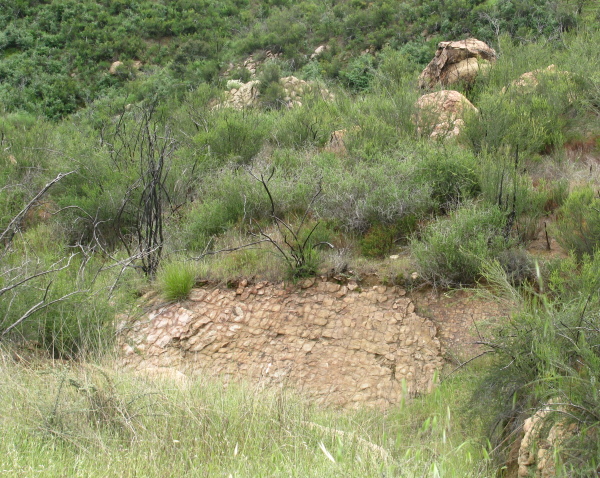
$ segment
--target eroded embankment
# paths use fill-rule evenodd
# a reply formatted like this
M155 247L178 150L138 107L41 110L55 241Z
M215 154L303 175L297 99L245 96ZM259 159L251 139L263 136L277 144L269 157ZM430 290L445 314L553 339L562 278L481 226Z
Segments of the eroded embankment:
M442 367L441 349L434 322L415 314L413 303L401 289L378 286L363 291L355 285L342 285L317 279L294 287L263 282L253 285L242 282L237 289L204 288L194 290L189 299L181 303L153 306L141 319L123 321L120 334L125 366L139 370L164 370L221 376L227 380L239 378L271 384L285 383L322 403L354 407L360 405L385 407L398 403L405 392L413 394L430 390L434 379L434 373Z

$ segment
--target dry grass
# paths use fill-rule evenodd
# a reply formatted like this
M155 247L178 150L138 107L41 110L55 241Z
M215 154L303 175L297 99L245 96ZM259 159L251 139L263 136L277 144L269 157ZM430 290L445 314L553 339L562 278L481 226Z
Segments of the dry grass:
M4 405L0 412L0 476L172 477L191 476L255 477L259 476L304 477L349 476L373 477L390 476L434 476L479 477L488 476L484 450L473 435L473 428L467 429L453 415L468 387L468 381L448 383L429 396L415 399L388 413L371 410L352 412L317 407L284 388L266 389L259 385L230 384L227 388L217 381L136 375L122 370L111 361L103 365L58 363L38 360L18 364L3 350L0 360L0 399Z

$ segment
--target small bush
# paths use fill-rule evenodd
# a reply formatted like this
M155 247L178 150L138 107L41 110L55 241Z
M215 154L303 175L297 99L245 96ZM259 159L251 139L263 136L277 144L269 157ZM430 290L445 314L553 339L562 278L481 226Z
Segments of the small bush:
M339 72L340 79L344 85L353 90L359 92L367 90L369 87L374 74L375 61L373 55L364 54L349 62L348 66Z
M28 247L36 245L32 243L25 247L20 237L15 243L17 254L3 257L4 263L0 264L0 284L5 287L14 285L24 278L53 268L56 272L39 276L2 294L0 302L0 334L10 329L6 337L18 341L24 341L37 344L51 356L55 358L76 360L86 358L101 352L110 345L114 337L114 319L117 307L117 299L108 300L102 287L94 287L94 281L111 280L98 270L102 265L93 258L86 262L76 257L71 257L70 262L68 256L61 259L56 255L59 251L39 251L44 257L37 256L35 260L21 261L22 254L26 251L33 258L37 252ZM21 321L30 310L34 310L33 314Z
M393 228L380 225L373 225L360 241L361 255L368 257L382 257L390 252L394 244L395 232Z
M284 112L277 122L273 134L272 142L281 147L287 147L299 149L304 147L315 146L322 146L328 140L332 130L332 126L327 123L332 123L330 107L319 101L313 105L294 108Z
M523 154L544 152L563 144L565 139L565 130L572 118L575 107L573 100L577 88L568 74L556 73L548 73L542 69L536 75L538 84L529 88L514 86L510 81L518 80L515 76L508 80L507 90L500 95L495 87L488 89L475 100L480 111L480 115L473 115L466 120L465 137L476 152L486 149L493 151L501 150L506 144L519 145L519 149ZM506 66L502 64L498 67L499 72L491 72L496 76L502 73ZM499 78L491 78L492 83Z
M600 246L600 198L591 188L587 187L573 192L568 198L565 203L559 210L556 225L557 241L566 249L572 251L580 258L585 254L592 256L597 251Z
M533 261L526 251L522 249L514 248L516 249L508 249L500 253L497 259L506 274L507 278L512 285L519 286L526 282L532 281L535 277L535 265Z
M267 85L260 97L261 104L265 109L270 110L274 110L281 109L286 103L284 99L286 95L285 89L279 82L274 82Z
M222 165L229 159L241 164L246 164L261 150L268 128L264 116L253 113L234 111L225 108L215 113L207 130L199 133L194 139L196 146L205 147L211 156L214 156Z
M481 196L487 204L496 206L504 212L507 217L514 214L511 232L522 242L531 241L537 237L540 219L545 213L545 208L551 194L543 188L535 189L530 178L526 173L526 168L521 159L522 155L518 155L508 149L496 155L484 154L480 155L480 165L478 169L478 181L481 188Z
M359 243L362 255L368 257L382 257L391 252L397 240L408 237L414 231L416 226L417 220L414 215L408 215L399 222L390 226L379 224L372 226Z
M373 159L369 162L363 162L345 170L341 168L328 168L324 174L328 179L322 200L318 206L318 211L324 216L335 220L345 229L364 233L375 224L395 225L409 216L420 216L430 209L431 201L431 191L430 186L417 179L415 172L416 166L411 157L413 153L407 153L407 158L386 157Z
M321 256L318 250L311 246L306 246L303 251L301 263L292 264L287 266L287 277L292 280L296 280L309 277L315 276L317 273L321 264Z
M412 253L416 260L420 275L435 286L447 287L458 287L475 283L481 277L481 266L483 261L497 258L509 245L503 235L506 219L505 214L496 207L487 208L472 204L455 211L450 217L437 220L428 226L423 232L421 239L414 239L411 243Z
M431 195L436 207L443 213L455 207L464 200L474 198L480 191L479 179L477 175L477 165L475 157L467 152L456 150L446 150L443 155L436 151L429 152L423 159L419 165L419 175L425 184L431 185Z
M258 88L261 94L264 94L271 84L279 84L281 77L281 70L278 64L273 61L268 61L264 66L262 70L259 75L259 84Z
M194 264L189 262L172 261L162 266L157 278L160 290L165 299L173 301L187 298L195 283L196 275Z
M227 200L209 199L196 205L188 214L184 234L186 247L195 251L203 251L209 244L211 238L224 232L234 225L234 224L243 214L243 201L241 197L228 197Z

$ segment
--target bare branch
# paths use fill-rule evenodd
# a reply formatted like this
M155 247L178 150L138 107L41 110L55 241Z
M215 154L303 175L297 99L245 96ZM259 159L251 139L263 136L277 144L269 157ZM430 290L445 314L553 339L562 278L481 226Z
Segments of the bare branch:
M51 187L65 177L75 172L75 170L65 173L59 173L57 177L45 185L36 195L11 221L6 228L0 235L0 243L9 244L24 217L30 209L36 205L36 204Z
M63 270L69 267L72 260L77 254L72 254L68 259L66 264L60 267L52 268L53 267L64 260L64 258L58 261L52 265L50 269L28 276L21 280L17 282L0 289L0 296L9 291L29 281L42 276Z
M1 335L2 336L6 335L8 332L20 324L36 312L50 306L51 305L64 300L71 296L75 295L80 293L87 292L87 290L80 290L74 291L63 296L59 298L49 302L45 302L52 282L46 288L44 296L42 300L33 306L11 325L4 330Z

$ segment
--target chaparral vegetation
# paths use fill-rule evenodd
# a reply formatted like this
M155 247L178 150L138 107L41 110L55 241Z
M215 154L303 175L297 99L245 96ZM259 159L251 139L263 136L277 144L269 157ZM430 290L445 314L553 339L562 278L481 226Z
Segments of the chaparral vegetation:
M503 476L596 476L600 471L600 14L596 0L77 0L0 0L0 403L0 476L315 476L482 477ZM480 344L478 359L453 361L451 357L434 390L385 411L344 411L316 406L288 389L270 390L249 382L225 387L219 381L140 376L120 369L115 345L117 317L138 311L149 292L169 301L184 300L193 288L208 283L230 286L244 279L295 282L317 275L356 283L373 274L384 284L437 294L468 287L501 304L509 317L491 324L494 339ZM493 53L468 54L458 46L437 44L471 38L484 42ZM452 51L477 74L442 69L453 62ZM439 79L421 73L434 56L442 60ZM532 458L513 455L528 442Z

